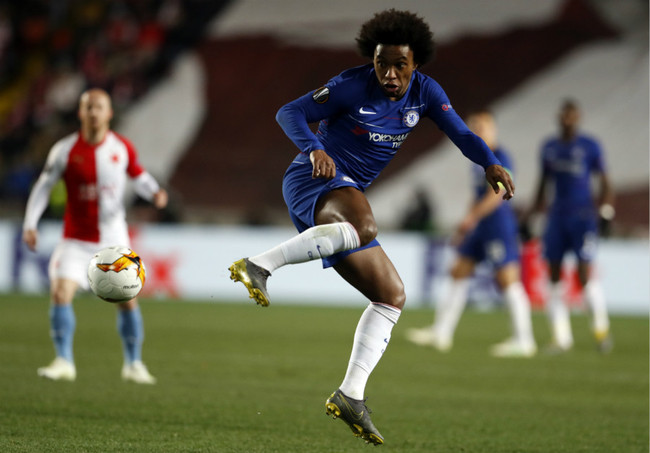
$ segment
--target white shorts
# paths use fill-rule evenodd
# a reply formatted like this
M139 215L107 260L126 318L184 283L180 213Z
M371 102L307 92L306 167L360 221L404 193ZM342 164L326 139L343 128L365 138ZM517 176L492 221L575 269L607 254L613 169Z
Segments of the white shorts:
M59 279L65 279L74 281L84 290L89 290L89 286L87 274L90 260L95 253L105 246L100 243L90 242L71 239L65 239L55 247L50 259L48 272L50 280ZM128 247L128 244L120 244Z

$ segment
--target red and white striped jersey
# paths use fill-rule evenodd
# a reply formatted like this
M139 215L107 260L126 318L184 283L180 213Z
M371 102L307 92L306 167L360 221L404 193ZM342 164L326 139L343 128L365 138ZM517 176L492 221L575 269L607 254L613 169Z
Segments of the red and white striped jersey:
M51 149L44 168L30 195L27 205L23 229L36 229L38 222L48 204L51 188L62 177L67 191L67 201L64 214L63 238L74 239L105 244L121 244L128 240L124 199L127 177L134 180L136 192L150 201L159 188L157 182L139 163L136 150L129 140L112 131L108 131L103 141L97 144L90 144L85 141L80 133L74 133L58 141Z

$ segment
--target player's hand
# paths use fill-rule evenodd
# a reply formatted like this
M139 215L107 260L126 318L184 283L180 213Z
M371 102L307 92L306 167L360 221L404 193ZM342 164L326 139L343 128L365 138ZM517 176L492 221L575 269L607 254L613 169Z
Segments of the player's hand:
M24 230L23 233L23 241L27 246L30 250L35 251L38 240L38 234L37 230L31 229L29 230Z
M600 235L606 238L610 236L611 232L612 222L615 216L615 210L613 206L609 203L605 203L599 206L599 222L598 226Z
M461 222L456 229L451 239L451 243L453 246L457 246L461 244L465 237L473 230L474 230L478 222L476 218L472 215L468 214Z
M505 190L503 197L504 200L509 200L514 196L515 186L509 174L502 166L494 164L490 166L486 169L486 179L497 195L502 185Z
M166 190L165 189L161 189L153 195L153 202L154 206L158 209L162 209L166 207L168 203L168 194Z
M312 178L320 178L331 179L336 176L336 166L334 162L331 157L326 154L324 150L315 150L310 153L310 160L312 164L313 168L312 173Z

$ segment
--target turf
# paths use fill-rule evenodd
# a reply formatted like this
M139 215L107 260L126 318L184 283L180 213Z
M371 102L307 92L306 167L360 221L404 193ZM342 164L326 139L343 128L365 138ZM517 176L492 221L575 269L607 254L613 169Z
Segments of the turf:
M113 306L92 297L80 297L75 303L77 318L75 349L78 377L75 383L51 382L37 378L35 370L53 359L53 350L49 339L46 297L0 295L0 452L354 452L370 447L354 437L343 422L326 417L323 402L342 380L360 309L273 305L267 309L247 304L142 301L146 329L145 362L160 381L154 387L123 383L119 376L122 359ZM598 355L588 332L588 320L582 316L573 317L576 350L562 356L539 355L532 360L494 359L487 354L488 345L503 339L508 328L507 314L466 312L458 330L454 350L447 355L411 345L404 338L404 329L431 321L431 312L413 309L405 311L393 334L393 340L366 388L374 423L386 438L383 452L648 452L648 317L616 317L611 320L616 343L610 356ZM533 322L540 345L549 339L544 316L536 314Z

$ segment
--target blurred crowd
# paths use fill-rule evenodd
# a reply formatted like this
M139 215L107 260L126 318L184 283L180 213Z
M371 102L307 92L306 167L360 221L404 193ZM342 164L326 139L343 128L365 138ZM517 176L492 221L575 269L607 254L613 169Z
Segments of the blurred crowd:
M117 122L121 113L133 101L143 94L163 75L176 55L186 47L195 43L212 16L227 2L200 0L0 0L0 203L22 205L28 196L30 188L41 169L47 153L54 142L77 128L76 112L79 95L88 87L101 87L111 94Z

